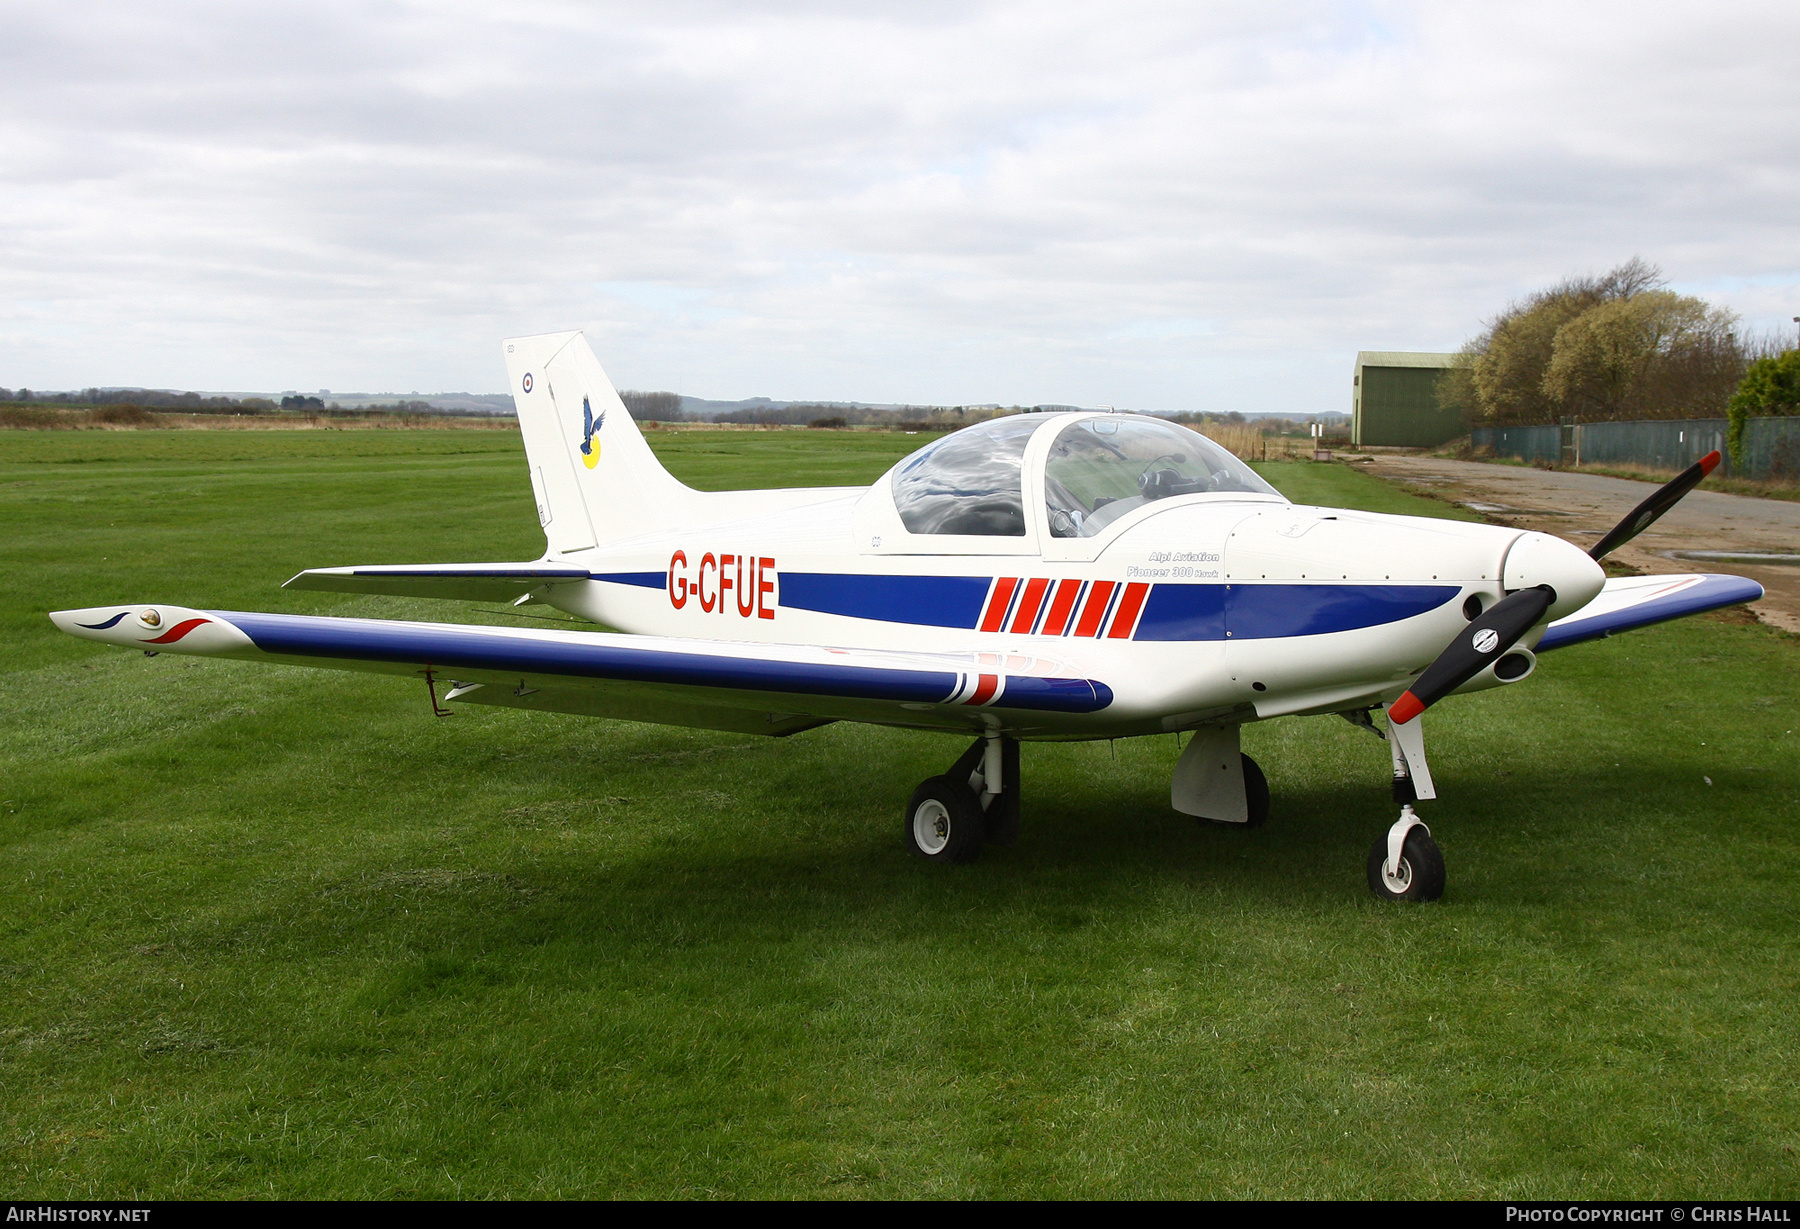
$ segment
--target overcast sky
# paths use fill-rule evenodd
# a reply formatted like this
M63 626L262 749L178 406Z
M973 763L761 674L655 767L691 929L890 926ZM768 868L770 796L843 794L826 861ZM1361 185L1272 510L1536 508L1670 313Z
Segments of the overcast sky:
M54 388L115 384L237 390L502 391L502 336L582 327L618 385L732 399L752 395L943 403L1101 403L1156 409L1346 411L1357 349L1453 349L1508 300L1557 278L1643 255L1683 290L1715 299L1769 330L1800 312L1800 4L1433 4L697 3L641 4L33 3L0 6L0 385Z

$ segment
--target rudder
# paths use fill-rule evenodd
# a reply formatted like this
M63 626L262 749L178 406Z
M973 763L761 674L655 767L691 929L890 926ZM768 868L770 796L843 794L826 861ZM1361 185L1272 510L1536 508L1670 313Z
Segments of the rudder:
M551 554L564 555L607 545L683 518L696 493L673 478L651 451L580 331L510 339L505 342L505 355L539 514Z

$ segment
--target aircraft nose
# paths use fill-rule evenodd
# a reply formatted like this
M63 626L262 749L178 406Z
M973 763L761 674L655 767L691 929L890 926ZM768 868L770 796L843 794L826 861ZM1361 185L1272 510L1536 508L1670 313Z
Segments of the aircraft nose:
M1548 534L1532 532L1521 535L1508 549L1503 570L1503 585L1506 590L1513 591L1548 584L1557 594L1546 616L1551 620L1562 618L1584 607L1601 592L1606 578L1601 566L1578 547Z

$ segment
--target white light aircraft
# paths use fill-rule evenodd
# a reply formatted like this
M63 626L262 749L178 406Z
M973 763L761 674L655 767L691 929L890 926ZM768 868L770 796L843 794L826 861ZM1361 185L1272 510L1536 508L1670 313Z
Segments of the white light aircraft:
M1193 431L1152 417L1092 412L1023 414L978 423L925 445L869 487L697 492L676 481L657 461L579 332L512 339L504 349L547 552L532 562L341 567L302 571L288 588L547 605L629 634L200 610L142 603L52 613L64 632L133 649L392 673L423 679L433 702L489 704L781 736L842 719L974 736L949 770L920 784L903 816L906 843L929 862L960 862L1018 835L1021 741L1086 740L1191 732L1172 776L1175 809L1224 824L1262 824L1270 806L1265 776L1238 748L1244 722L1335 713L1387 739L1400 817L1369 852L1368 883L1384 899L1434 900L1444 889L1443 857L1411 804L1434 796L1419 714L1442 696L1523 682L1546 650L1762 596L1756 582L1717 574L1606 579L1597 560L1651 523L1717 464L1716 452L1659 491L1588 552L1548 535L1478 524L1294 505L1228 452Z

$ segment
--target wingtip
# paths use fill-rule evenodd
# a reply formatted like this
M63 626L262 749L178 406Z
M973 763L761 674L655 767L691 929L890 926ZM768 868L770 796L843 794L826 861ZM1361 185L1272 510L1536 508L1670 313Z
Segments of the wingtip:
M155 652L168 650L205 655L236 651L255 646L243 633L219 613L162 604L143 604L127 606L108 606L48 612L49 619L61 631L86 640L130 648L155 646Z
M104 606L47 612L47 616L60 631L86 639L109 639L104 634L116 628L139 608L128 606Z
M76 634L76 616L86 612L73 610L47 612L47 616L57 629L66 633Z

